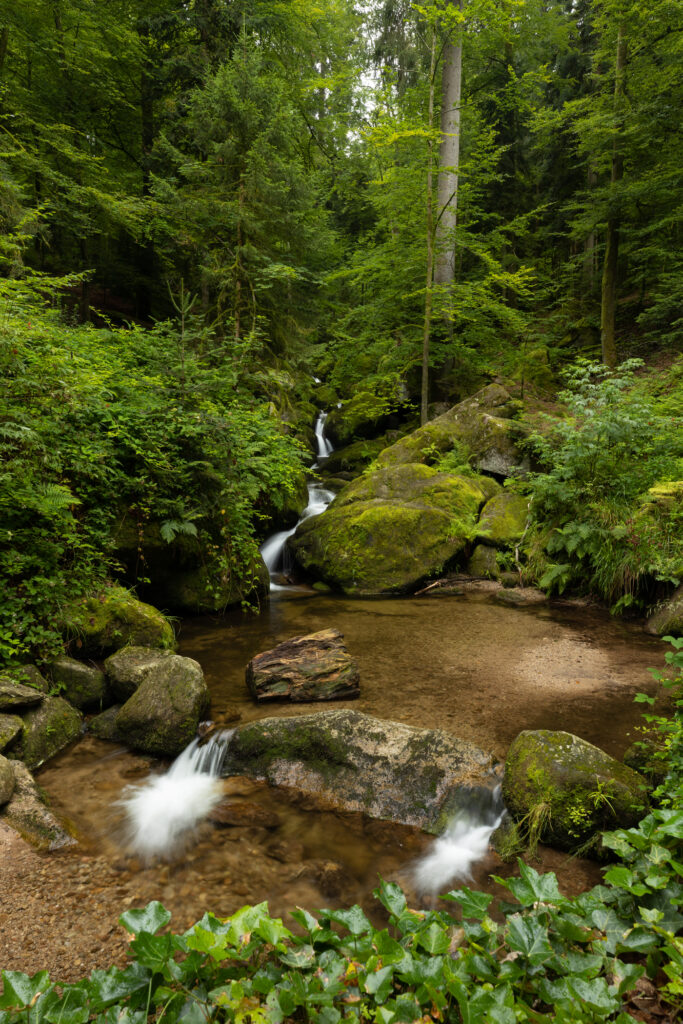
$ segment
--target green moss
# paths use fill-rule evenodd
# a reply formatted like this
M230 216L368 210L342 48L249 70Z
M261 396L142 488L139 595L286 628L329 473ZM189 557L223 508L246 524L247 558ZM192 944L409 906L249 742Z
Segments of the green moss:
M98 595L85 598L72 604L65 609L60 627L75 649L84 656L103 657L129 644L151 647L172 648L175 644L173 629L162 613L152 606L141 602L123 588L114 586Z
M513 545L520 540L526 527L528 512L529 499L521 495L505 490L493 496L486 504L481 513L477 531L476 539L483 543L502 548Z

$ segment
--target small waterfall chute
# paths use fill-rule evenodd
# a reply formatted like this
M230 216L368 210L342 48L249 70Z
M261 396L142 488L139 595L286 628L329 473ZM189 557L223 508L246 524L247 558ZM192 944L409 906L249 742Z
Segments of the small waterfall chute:
M165 774L149 776L141 785L127 787L118 805L124 809L126 843L130 850L146 861L172 856L191 835L193 830L223 798L223 788L220 776L232 731L224 731L211 736L205 743L200 739L194 739L176 759Z
M327 458L332 453L334 449L332 445L325 435L324 428L329 413L325 411L321 411L316 418L314 430L317 448L316 456L318 460L322 458Z
M271 578L271 590L284 589L272 577L286 576L292 568L291 561L287 547L287 541L295 532L299 524L307 519L320 514L325 510L334 497L334 493L318 484L308 483L308 503L296 525L289 530L281 531L266 539L260 548L260 552Z

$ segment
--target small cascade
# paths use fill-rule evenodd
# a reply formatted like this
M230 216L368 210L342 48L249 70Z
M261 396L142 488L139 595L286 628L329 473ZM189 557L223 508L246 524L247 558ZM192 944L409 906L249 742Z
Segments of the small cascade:
M232 731L223 731L203 742L199 739L193 740L177 758L164 775L151 775L142 785L127 787L118 805L124 809L126 839L129 849L145 861L172 856L191 835L192 831L224 797L220 776Z
M413 873L414 882L419 891L433 896L446 892L453 883L471 879L473 866L487 855L491 836L501 823L506 812L502 802L501 787L497 786L488 796L479 794L466 806L454 815L443 834L437 838L429 852L418 861Z
M292 568L291 560L286 544L287 540L293 535L300 523L307 519L320 514L325 510L334 497L334 493L316 484L308 483L308 503L296 525L288 530L278 532L267 539L260 548L260 552L271 577L271 590L283 589L273 580L273 576L286 576Z
M331 454L334 449L332 445L325 436L324 427L329 413L325 411L320 411L317 416L314 427L314 432L317 446L316 459L327 458Z

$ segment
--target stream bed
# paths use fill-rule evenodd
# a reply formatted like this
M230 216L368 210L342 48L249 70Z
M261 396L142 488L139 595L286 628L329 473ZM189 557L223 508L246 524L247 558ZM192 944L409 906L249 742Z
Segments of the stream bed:
M311 705L255 705L247 694L243 671L251 657L287 638L335 626L360 666L361 698L335 704L422 727L443 728L503 758L510 743L521 729L551 728L572 731L619 757L636 736L642 708L632 702L636 692L655 689L647 668L663 664L663 646L635 625L613 620L603 611L563 604L520 609L499 606L485 584L461 596L432 596L362 601L298 590L278 592L259 616L230 615L222 619L198 618L181 623L179 652L199 660L212 692L212 718L225 725L271 715L294 715L311 711ZM414 883L416 865L434 841L415 829L365 819L361 815L320 812L309 801L245 779L225 780L226 792L242 809L242 819L227 826L204 822L173 861L146 865L127 855L121 839L121 808L117 805L127 785L140 783L151 771L165 771L167 765L87 736L39 774L54 808L73 824L80 846L53 855L23 854L21 879L13 878L5 855L0 880L4 893L12 885L19 900L16 916L7 900L0 911L0 926L10 927L0 951L4 968L37 970L47 942L72 952L85 942L91 966L103 966L122 956L125 947L113 926L99 946L94 940L90 918L113 925L122 910L157 898L173 912L173 927L183 929L209 909L226 916L247 902L269 901L271 912L280 915L293 906L317 907L360 903L371 912L378 875L402 882L414 903L422 898ZM578 892L600 880L597 865L543 849L538 870L555 870L566 893ZM496 891L487 874L509 874L513 869L491 853L476 867L471 884ZM32 932L16 932L29 909ZM14 838L3 837L9 853L18 849ZM36 925L42 938L31 952Z

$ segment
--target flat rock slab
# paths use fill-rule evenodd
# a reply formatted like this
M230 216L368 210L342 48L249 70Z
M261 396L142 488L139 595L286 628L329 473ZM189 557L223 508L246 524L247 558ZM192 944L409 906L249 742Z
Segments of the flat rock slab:
M31 687L15 682L11 679L4 676L0 676L0 710L34 705L44 700L45 694Z
M44 803L39 789L31 773L25 765L18 761L11 761L15 778L15 788L11 799L0 812L0 817L26 840L39 849L52 851L73 845L77 842L68 832L60 821Z
M355 698L360 694L358 667L347 651L341 633L335 629L328 629L312 634L293 638L280 644L272 650L259 654L248 663L246 670L246 682L252 696L256 701L288 700L296 702L321 701Z
M244 774L313 795L328 807L361 812L371 817L415 826L437 834L453 813L470 799L474 789L490 789L496 781L494 756L444 731L420 729L349 710L331 710L289 718L268 718L243 725L231 738L224 773Z

